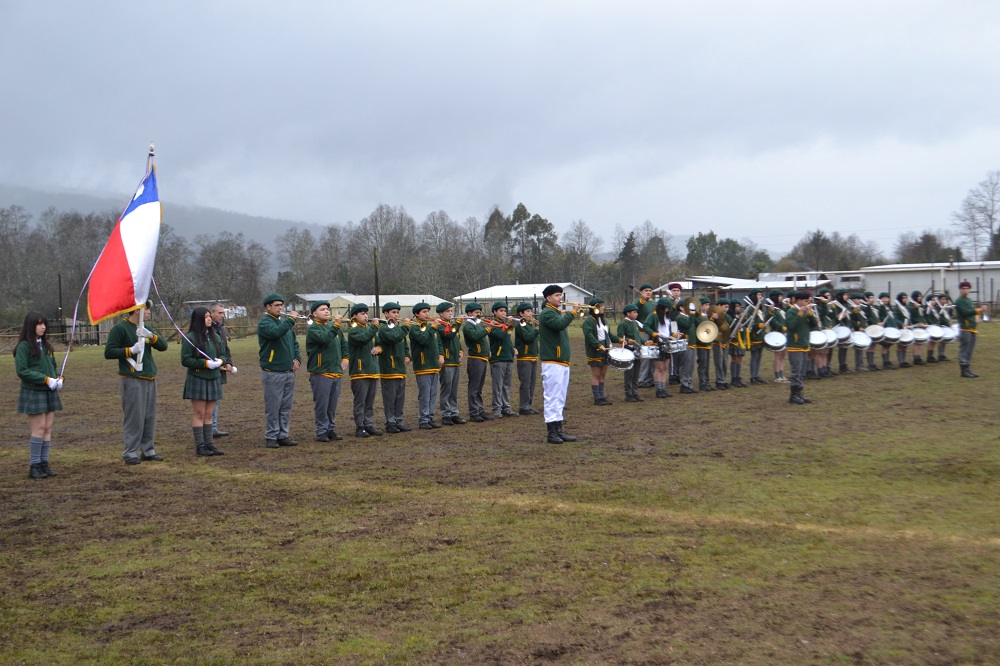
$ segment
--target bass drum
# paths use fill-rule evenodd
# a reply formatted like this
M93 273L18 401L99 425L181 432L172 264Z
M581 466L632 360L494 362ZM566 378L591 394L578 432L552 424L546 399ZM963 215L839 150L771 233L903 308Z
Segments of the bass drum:
M914 334L913 330L909 329L902 329L900 332L900 336L898 341L898 345L903 346L908 346L914 342Z
M944 335L944 328L938 325L930 325L925 329L928 334L931 342L937 342L943 339Z
M821 331L826 337L826 343L825 348L829 349L835 347L838 341L836 333L831 329L825 329Z
M930 338L928 331L924 328L917 328L912 331L913 332L914 340L913 339L914 344L923 344L928 342Z
M863 331L855 331L852 335L852 342L855 349L866 350L870 348L872 344L872 340L870 336Z
M896 344L899 342L901 335L901 330L897 328L893 327L886 327L884 330L884 342L890 345Z
M956 332L949 326L944 326L946 327L942 327L942 342L951 342L955 340L957 336Z
M841 347L848 347L852 346L852 332L849 327L842 325L838 325L833 328L833 331L837 337L837 344Z
M635 361L635 354L629 349L618 347L609 350L607 355L610 366L623 371L631 369Z
M809 335L809 344L811 350L820 350L826 348L827 338L823 331L817 330L812 330Z
M777 331L773 331L766 334L763 341L766 348L773 352L778 352L785 351L787 343L787 339L785 334Z
M866 327L864 331L871 339L872 343L876 343L881 342L885 334L885 329L881 325L875 324Z

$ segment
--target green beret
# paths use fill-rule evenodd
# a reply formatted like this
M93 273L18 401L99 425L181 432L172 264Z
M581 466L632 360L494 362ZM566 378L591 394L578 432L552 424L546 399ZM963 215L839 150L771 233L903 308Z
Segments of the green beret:
M507 304L502 301L495 301L491 307L491 311L494 312L497 310L502 308L505 309L507 308Z
M896 297L899 301L900 300L907 297L907 294L904 292L899 292Z
M638 312L638 308L635 304L631 303L624 306L622 312L626 314L633 311Z
M452 308L453 304L447 301L443 301L436 306L436 312L439 313L445 312L447 310Z
M520 302L516 307L516 313L520 314L526 310L533 309L533 305L529 302Z
M749 296L756 294L762 293L762 290L759 288L753 288L755 289L751 289L748 293Z
M730 302L728 298L719 298L716 300L716 304L719 305L728 305Z
M431 306L425 302L419 302L413 306L412 311L414 315L415 315L421 311L426 310L430 310Z
M639 289L640 291L648 289L653 289L653 285L649 283L643 283L640 287Z
M380 307L383 312L387 312L391 310L401 310L401 306L398 303L389 301Z
M657 306L664 307L668 308L673 307L673 302L671 298L665 297L660 297L657 302Z
M847 294L847 290L845 289L837 289L834 296L838 296L842 295Z
M863 299L864 297L862 293L858 292L853 292L855 293L851 293L850 298L853 299Z
M476 310L483 310L482 305L476 302L471 302L465 305L465 313L470 313Z
M823 288L817 293L821 296L826 295L831 293L831 290L828 288Z
M357 303L352 306L349 312L349 316L353 317L355 315L361 312L368 312L369 309L367 304L363 303Z
M595 306L602 304L604 301L602 298L598 297L593 297L588 301L588 305Z
M330 301L322 300L312 304L310 311L314 313L319 307L325 305L330 308Z
M262 305L266 306L276 301L284 302L284 297L277 293L272 293L265 297Z
M889 298L890 296L891 295L887 292L881 292L878 296L879 299L884 298Z
M923 293L919 290L914 290L911 294L911 298L921 297Z
M702 305L707 304L711 302L708 298L703 296L699 298L699 301Z
M781 291L776 289L772 289L768 294L769 298L771 296L781 296L783 295Z
M870 291L865 291L864 293L864 297L866 298L870 296L874 296L874 292Z

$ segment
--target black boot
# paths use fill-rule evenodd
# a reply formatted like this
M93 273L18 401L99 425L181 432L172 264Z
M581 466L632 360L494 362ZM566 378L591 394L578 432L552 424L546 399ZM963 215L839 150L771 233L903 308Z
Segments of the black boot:
M927 363L936 363L937 359L933 353L929 353L927 356L927 360L926 358Z
M30 464L29 478L34 479L43 479L49 477L44 471L40 463Z
M224 455L224 451L214 446L214 430L210 424L206 424L203 428L204 434L203 438L204 438L206 448L212 451L213 455Z
M789 403L794 404L806 404L801 396L801 388L791 387L790 392Z
M44 473L50 477L58 476L50 467L48 461L44 461L40 463L40 464Z
M804 396L804 388L800 387L798 390L798 395L800 402L799 404L807 404L812 403L812 400Z
M578 441L576 437L568 434L564 431L563 427L564 421L556 422L557 426L556 431L560 439L565 442L571 442Z
M547 431L547 442L551 444L560 444L565 441L559 436L557 428L558 428L559 424L558 422L550 422L546 423Z
M193 427L193 433L195 444L195 449L196 455L205 457L215 455L210 449L205 446L204 433L204 427Z
M971 371L968 365L961 366L961 378L975 378L980 377Z

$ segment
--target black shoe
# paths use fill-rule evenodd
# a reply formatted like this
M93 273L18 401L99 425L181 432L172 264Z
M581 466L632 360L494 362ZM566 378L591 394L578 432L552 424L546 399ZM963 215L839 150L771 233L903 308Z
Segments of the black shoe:
M882 369L874 365L869 365L866 369L870 372L880 371Z
M718 390L727 390L729 387L729 385L725 383L716 383L715 387L717 391Z
M914 361L913 365L920 366L922 366L926 364L924 360L923 359L918 357Z
M396 423L396 425L397 429L401 432L408 432L412 430L412 428L402 423Z
M130 465L138 465L142 461L137 457L127 457L123 459L125 464Z
M224 455L224 451L218 448L213 444L206 444L206 447L210 449L213 453L213 455L219 456Z
M385 432L392 434L397 434L402 431L394 424L387 424L385 428Z
M470 416L470 420L474 422L479 423L483 422L487 420L482 415L478 414L473 414L471 415Z
M805 404L805 400L801 397L800 389L796 388L790 388L790 394L789 403L794 404Z
M969 370L968 366L964 366L961 370L961 378L978 378L978 375Z
M519 414L510 409L509 410L505 410L502 412L503 416L510 417L515 417L519 416Z
M143 454L140 459L143 461L163 461L164 458L154 453L153 455L147 455Z
M938 363L937 358L933 355L928 355L926 361L927 359L927 363Z
M670 385L680 385L680 381L679 378L675 377L670 377L668 381L669 386Z
M743 388L747 387L747 385L743 383L741 379L737 379L732 381L731 386L735 388Z
M453 416L452 418L451 416L452 423L455 425L459 425L466 424L468 421L458 416Z
M266 448L279 448L279 445L276 439L266 439L265 444Z
M939 354L937 358L939 362L944 362L949 360L947 357L942 354Z
M599 398L597 404L601 406L609 406L613 404L606 396L601 396L603 397Z
M688 387L682 386L680 390L681 395L682 394L694 394L698 392L693 389Z
M494 419L494 417L488 413L484 412L482 412L478 415L485 421L489 421Z
M634 396L626 396L624 400L624 402L634 403L635 402L639 402L638 398Z
M369 435L367 431L363 428L358 428L356 431L355 436L359 438L365 438L369 437Z
M298 443L294 441L289 438L278 438L277 443L282 447L289 447L296 446Z
M47 476L52 477L57 476L57 473L52 470L50 466L48 461L44 461L40 463L42 470Z
M647 382L637 383L637 388L652 388L656 387L654 383Z
M340 441L344 438L338 434L334 430L330 430L326 433L329 441Z
M563 426L564 421L556 422L556 431L559 437L565 442L571 442L578 441L576 437L568 434L564 431Z
M329 435L325 432L321 434L320 434L315 437L315 441L320 442L329 442L330 440Z
M703 392L712 392L716 390L715 388L710 385L699 385L699 390Z
M450 426L454 425L454 423L451 418L452 417L443 416L440 422L444 425Z
M418 427L418 429L424 430L428 430L433 429L432 425L429 423L420 423Z
M44 471L39 463L30 465L29 474L29 478L34 479L43 479L49 477Z
M564 440L559 435L557 430L558 426L557 422L546 423L547 431L547 442L551 444L561 444Z
M442 424L432 420L430 423L431 427L435 429L443 428Z
M381 436L383 433L383 431L378 429L373 426L365 426L364 429L369 435L376 436Z
M534 414L534 412L530 409L519 409L518 414L521 416L529 416Z
M911 364L906 361L903 361L899 363L898 367L901 368L907 368L912 367Z
M229 435L230 433L228 431L224 431L216 429L217 430L213 430L213 437L224 437Z
M500 412L494 412L492 415L492 419L499 419L503 418L503 414Z
M213 451L206 446L203 445L196 447L196 455L202 457L207 457L215 455Z
M533 407L529 409L532 415L538 415L542 413L539 410L535 409Z
M665 390L661 389L657 389L655 393L655 397L658 398L666 398L670 396Z

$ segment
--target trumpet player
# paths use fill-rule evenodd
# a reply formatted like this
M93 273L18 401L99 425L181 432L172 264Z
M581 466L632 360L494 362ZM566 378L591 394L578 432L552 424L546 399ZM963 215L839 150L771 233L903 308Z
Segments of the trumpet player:
M407 338L410 319L399 320L401 308L397 302L387 302L382 309L385 320L384 325L379 326L376 339L382 350L378 356L379 374L385 422L385 432L395 434L412 430L403 422L404 414L406 379L406 367L412 362Z
M280 294L273 293L264 298L265 313L258 324L259 362L261 367L265 409L265 447L272 448L297 445L289 436L290 419L294 396L295 374L301 363L300 351L294 328L297 312L293 311L286 316L282 316L284 300Z
M962 378L978 378L977 374L971 371L971 361L975 345L977 330L977 317L981 312L981 308L976 308L969 296L971 289L971 283L967 281L962 281L959 286L960 296L955 302L955 310L960 328L959 341L959 359Z
M575 320L576 312L572 311L564 313L560 311L563 293L562 287L556 284L550 284L542 291L546 302L539 317L539 358L542 365L543 401L544 417L547 429L547 442L556 444L576 441L576 437L565 432L563 423L564 411L569 384L571 351L567 327Z
M502 301L495 301L491 307L494 325L490 329L489 336L490 354L489 361L491 378L492 398L492 410L494 418L511 417L519 416L513 411L510 400L510 395L516 351L508 330L513 321L508 315L506 303Z
M409 330L413 362L413 370L416 377L418 392L418 420L420 429L431 429L443 427L434 418L438 394L440 369L444 361L444 349L439 330L431 320L429 303L420 302L413 306L413 313L416 320Z
M590 316L584 319L582 326L585 344L585 357L591 372L591 385L595 405L604 406L614 404L606 397L605 386L608 365L607 353L612 344L616 344L621 340L610 329L605 320L601 306L605 301L598 297L593 297L588 302L592 307L590 311Z
M809 334L811 330L818 328L814 314L814 306L810 304L811 295L808 291L791 292L790 297L791 305L786 313L787 344L788 358L791 369L790 396L789 400L790 404L805 404L813 402L803 395L804 383L808 353L810 349Z
M444 353L444 360L439 376L440 407L442 417L440 422L444 425L460 425L468 422L461 418L458 411L459 367L464 355L459 334L461 325L461 321L454 318L454 307L449 301L437 304L436 311L439 317L439 331Z
M482 306L475 302L470 302L465 306L466 319L462 326L462 332L467 352L468 400L468 406L470 418L473 422L491 421L492 417L486 413L482 398L482 390L485 380L490 355L489 338L489 327L481 320Z
M516 306L516 312L521 321L514 328L514 341L517 360L516 364L519 383L519 407L518 414L523 415L535 415L540 413L533 405L537 372L538 348L538 332L537 323L533 317L533 308L531 303L523 302Z
M379 366L377 358L381 353L383 348L375 343L379 328L377 322L369 323L367 303L356 303L350 310L351 324L347 335L349 352L349 373L353 398L353 413L356 429L355 436L361 438L383 435L383 431L374 427L374 404L379 376Z
M329 302L324 300L314 303L311 308L313 324L308 327L306 336L307 368L313 396L316 442L340 441L342 437L336 433L335 423L336 411L340 393L342 373L347 367L348 361L347 349L338 316L336 322L332 322Z

